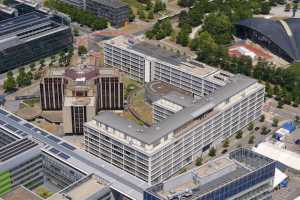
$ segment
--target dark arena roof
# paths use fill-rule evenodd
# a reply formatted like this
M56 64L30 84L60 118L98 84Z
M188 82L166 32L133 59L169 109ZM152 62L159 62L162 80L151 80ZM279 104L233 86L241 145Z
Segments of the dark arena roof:
M257 41L254 41L264 45L272 51L278 51L274 54L282 54L277 52L283 51L290 58L286 60L293 62L294 61L300 60L300 19L294 18L290 18L283 20L276 20L261 18L252 18L243 20L235 24L237 31L237 36L241 37L245 40L245 37L249 37L249 33L245 34L242 30L243 28L247 28L255 31L259 33L267 38L278 47L281 49L279 50L274 50L274 45L267 44L268 42L261 38L259 38L253 34L250 38Z

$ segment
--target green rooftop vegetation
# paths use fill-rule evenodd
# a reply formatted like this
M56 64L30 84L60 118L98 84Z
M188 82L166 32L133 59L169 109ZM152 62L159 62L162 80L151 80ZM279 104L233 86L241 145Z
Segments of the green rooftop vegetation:
M53 195L53 192L49 191L45 186L42 185L38 187L35 189L34 188L35 193L39 195L41 197L45 199L46 199L52 195Z
M0 196L1 196L6 193L10 191L11 189L11 173L8 171L3 171L5 172L0 172Z

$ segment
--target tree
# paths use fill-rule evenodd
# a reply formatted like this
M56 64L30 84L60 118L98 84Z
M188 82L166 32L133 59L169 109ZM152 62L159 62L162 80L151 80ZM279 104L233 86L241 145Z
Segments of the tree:
M261 135L267 135L270 131L271 130L267 129L264 125L261 129Z
M135 20L135 16L131 7L129 7L129 11L128 18L129 22L133 22Z
M254 126L254 123L252 121L248 126L248 128L246 128L250 131L253 130Z
M277 105L277 108L281 108L279 109L283 108L284 103L283 102L280 98Z
M273 118L272 126L275 127L279 126L278 125L279 120L277 118Z
M261 7L261 14L264 14L265 15L270 13L271 7L270 3L268 2L262 2Z
M211 34L206 31L202 31L197 38L195 38L191 44L192 51L193 50L197 50L201 49L203 51L207 50L210 51L214 51L218 46L215 42L215 41L211 35Z
M143 9L139 9L138 11L139 19L144 20L146 19L146 17L145 13Z
M285 11L288 12L290 11L291 7L290 3L287 3L285 6Z
M3 87L6 92L10 92L15 90L16 86L16 82L14 77L12 73L13 72L8 72L6 75L6 81L5 79Z
M41 67L44 67L45 65L45 60L43 59L41 59L40 62L39 62Z
M97 19L93 20L93 23L92 21L91 26L92 30L101 30L107 28L107 24L108 24L106 19L102 17L98 17Z
M74 28L73 30L74 36L79 36L79 29L78 28Z
M236 135L235 138L237 139L241 139L243 137L243 133L242 130L239 130Z
M148 1L146 4L146 8L144 8L148 11L150 11L152 9L153 5L151 1Z
M60 1L52 0L46 0L44 4L45 6L62 12L67 14L71 17L72 21L76 21L81 24L90 27L94 30L101 29L103 29L107 27L107 20L102 17L97 17L96 15L86 11L80 9L68 4L64 3Z
M255 139L255 136L253 135L251 136L250 137L248 141L248 144L253 144Z
M273 95L273 90L269 83L267 82L265 85L265 87L266 93L268 97L272 97Z
M149 11L148 15L148 19L154 19L154 15L153 11Z
M198 157L196 160L196 164L195 162L196 166L201 166L203 161L202 157Z
M177 3L179 6L186 7L190 7L194 4L195 0L178 0Z
M216 154L216 150L213 146L211 149L210 147L209 154L208 154L210 157L214 157Z
M160 0L156 0L154 5L153 12L156 13L158 12L166 9L166 5Z
M300 121L300 116L296 115L298 116L295 116L295 120L293 120L297 123L299 123Z
M202 29L204 31L206 31L212 35L217 44L228 44L231 42L232 38L233 28L232 24L230 20L226 15L217 13L211 13L205 18L204 23Z
M197 3L190 9L189 10L188 14L189 18L189 21L192 26L197 26L201 24L204 16L204 13L201 3Z
M24 68L20 68L18 72L18 75L16 80L17 84L21 87L30 85L31 83L31 79L32 81L33 75L31 73L30 71L30 73L26 73L25 69Z
M153 26L152 30L147 31L146 33L146 37L150 39L156 38L154 39L159 40L160 40L166 37L171 35L173 32L173 30L171 22L169 19L165 19L161 21L159 21Z
M80 56L86 54L87 54L87 50L85 46L81 45L80 47L79 45L78 52L79 57Z
M187 46L189 42L189 34L186 30L182 29L181 30L178 34L176 38L176 43L181 44L183 46Z
M224 149L225 148L229 147L229 139L225 139L224 143L223 144Z
M261 115L259 122L260 120L260 122L264 122L265 120L265 115Z

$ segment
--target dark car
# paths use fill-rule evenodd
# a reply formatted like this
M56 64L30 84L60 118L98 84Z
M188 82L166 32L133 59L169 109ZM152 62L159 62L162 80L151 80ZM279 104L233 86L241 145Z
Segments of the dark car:
M298 145L300 144L300 139L297 139L294 143Z

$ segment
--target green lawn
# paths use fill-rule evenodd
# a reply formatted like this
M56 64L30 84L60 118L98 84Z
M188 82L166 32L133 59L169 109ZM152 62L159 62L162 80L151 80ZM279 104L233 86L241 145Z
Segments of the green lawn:
M141 3L136 0L123 0L123 2L127 3L129 6L133 8L135 12L138 10L143 8L144 7L142 3Z
M40 100L41 99L35 98L37 99L32 99L24 100L23 102L31 107L32 107L36 104L39 104Z

